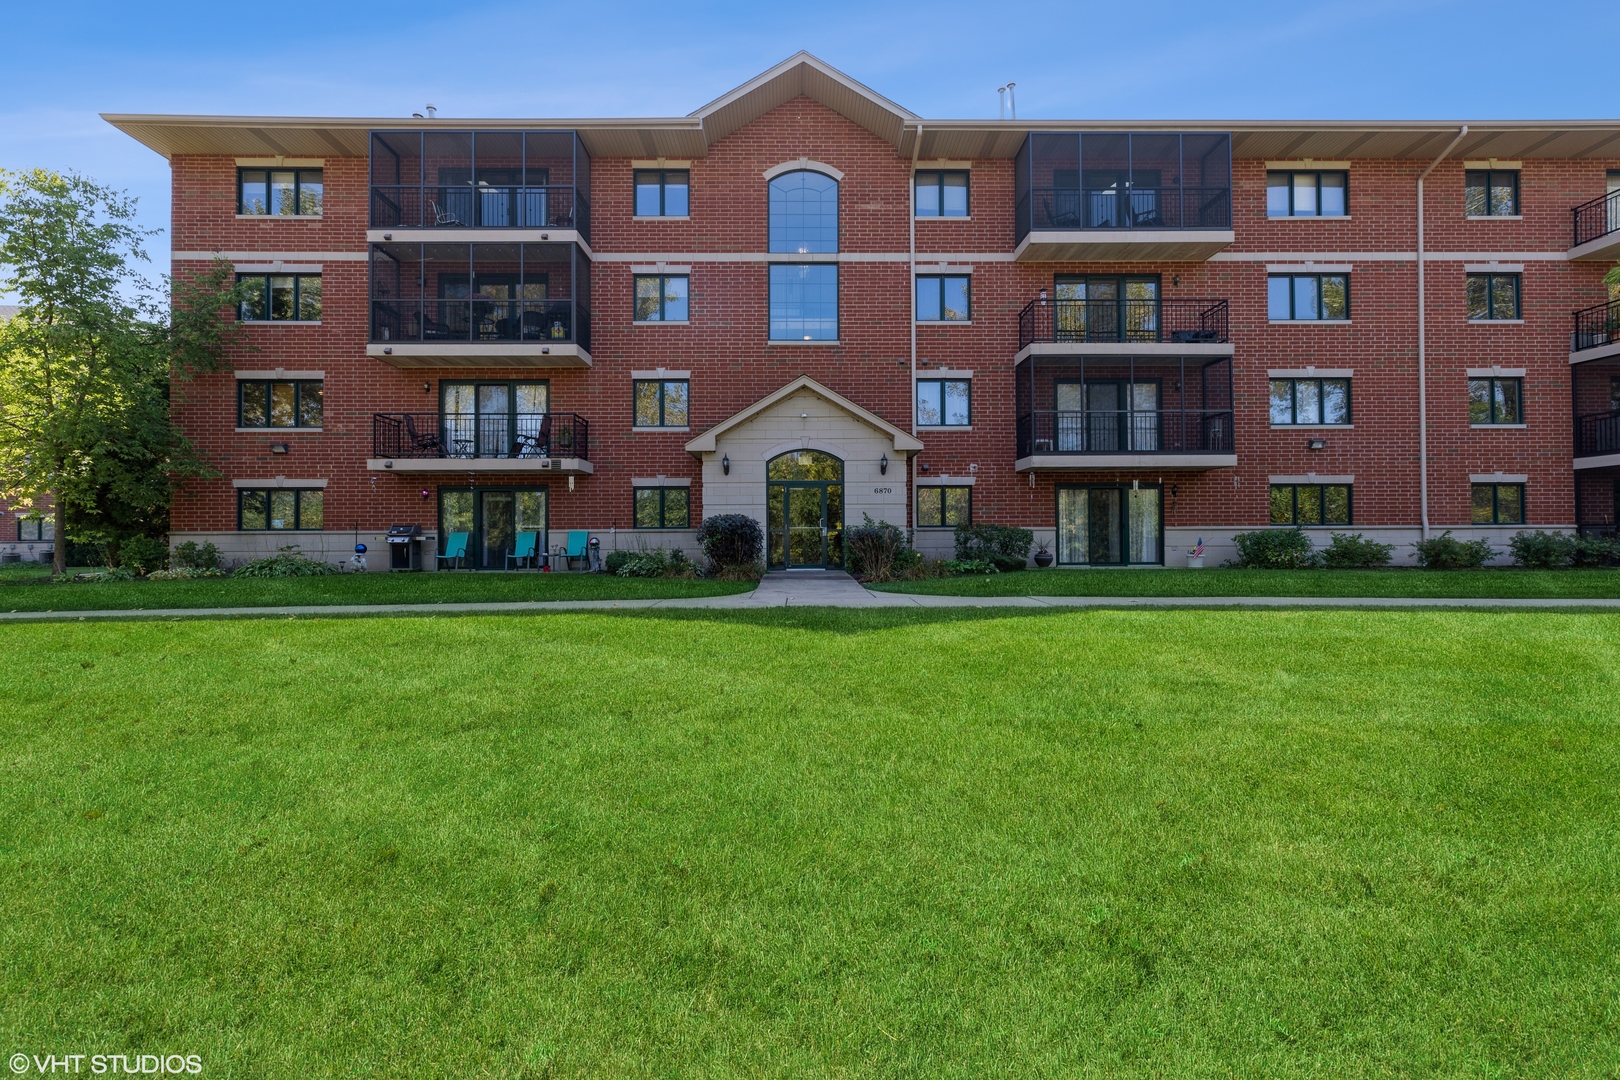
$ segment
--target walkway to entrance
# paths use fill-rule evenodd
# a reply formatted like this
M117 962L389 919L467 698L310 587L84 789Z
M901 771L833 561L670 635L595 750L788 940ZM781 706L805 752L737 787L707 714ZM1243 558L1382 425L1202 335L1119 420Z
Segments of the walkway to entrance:
M773 571L766 574L754 592L747 595L748 606L823 606L840 607L895 606L887 598L896 594L875 593L861 586L847 572L832 570L797 570L793 571Z

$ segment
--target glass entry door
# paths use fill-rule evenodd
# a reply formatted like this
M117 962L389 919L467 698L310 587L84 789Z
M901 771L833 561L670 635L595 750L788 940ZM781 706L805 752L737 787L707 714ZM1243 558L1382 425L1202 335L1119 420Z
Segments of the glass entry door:
M767 564L774 569L843 566L842 527L842 461L817 451L794 451L772 460L767 467Z
M1065 485L1059 487L1057 495L1057 556L1059 564L1122 565L1162 563L1162 524L1160 487L1147 485Z

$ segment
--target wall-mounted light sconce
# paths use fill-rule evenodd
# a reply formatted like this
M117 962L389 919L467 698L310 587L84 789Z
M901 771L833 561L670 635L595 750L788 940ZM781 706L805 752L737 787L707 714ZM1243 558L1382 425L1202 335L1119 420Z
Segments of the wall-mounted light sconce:
M926 463L919 464L919 470L923 473L928 473L930 470L930 465Z
M1307 441L1307 448L1310 450L1324 450L1327 446L1327 440L1324 438L1312 438Z
M289 444L280 442L270 444L270 449L273 454L287 454L289 451Z
M886 475L889 462L885 452L881 457L879 462L881 475Z
M394 236L390 233L384 233L383 239L386 241L392 241Z
M724 476L725 475L729 475L731 465L728 455L723 455L721 463Z
M1042 306L1046 304L1048 297L1047 289L1043 287L1039 291L1039 299Z
M1179 275L1173 275L1173 285L1179 287L1180 283L1180 279Z
M430 383L428 380L424 380L423 385L423 393L430 393Z
M430 494L429 489L423 488L420 493L423 500L429 499Z
M385 347L383 351L385 355L392 355L392 348L391 346Z

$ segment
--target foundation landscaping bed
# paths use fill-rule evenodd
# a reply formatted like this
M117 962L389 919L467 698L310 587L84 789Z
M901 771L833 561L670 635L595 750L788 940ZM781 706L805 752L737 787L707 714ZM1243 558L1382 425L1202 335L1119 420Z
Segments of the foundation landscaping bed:
M550 617L0 625L11 683L0 730L0 1040L10 1053L197 1054L205 1076L726 1077L1610 1077L1620 1054L1620 804L1612 795L1620 760L1620 616L1558 612L1104 611L1018 614L911 610L566 613Z

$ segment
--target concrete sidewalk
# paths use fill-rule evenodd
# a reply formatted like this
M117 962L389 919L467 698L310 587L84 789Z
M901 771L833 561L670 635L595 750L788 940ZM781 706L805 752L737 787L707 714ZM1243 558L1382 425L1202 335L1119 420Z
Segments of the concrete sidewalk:
M1126 608L1192 609L1263 608L1590 610L1620 611L1620 599L1363 598L1345 597L1188 597L1032 596L982 597L874 592L861 586L845 573L834 571L789 571L768 573L754 591L724 596L650 600L605 600L239 607L29 612L0 612L0 622L147 620L211 618L260 618L470 614L532 614L573 611L627 611L657 609L701 609L742 610L781 607L887 608L1121 609Z

